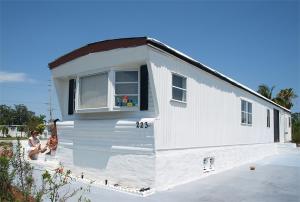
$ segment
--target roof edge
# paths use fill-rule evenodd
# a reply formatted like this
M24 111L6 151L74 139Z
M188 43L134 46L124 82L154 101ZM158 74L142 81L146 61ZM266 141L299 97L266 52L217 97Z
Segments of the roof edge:
M80 57L87 55L91 53L106 51L115 49L120 48L136 47L137 46L146 45L147 41L147 37L134 37L130 38L127 38L111 39L97 42L88 44L84 46L74 50L56 59L48 64L49 69L53 69L63 64L73 60Z
M256 96L280 108L290 113L292 112L288 109L263 96L255 91L232 79L221 73L203 64L181 52L155 39L151 38L147 38L148 44L150 44L158 48L183 60L188 63L201 69L202 70L207 72L231 84L246 91L251 94Z

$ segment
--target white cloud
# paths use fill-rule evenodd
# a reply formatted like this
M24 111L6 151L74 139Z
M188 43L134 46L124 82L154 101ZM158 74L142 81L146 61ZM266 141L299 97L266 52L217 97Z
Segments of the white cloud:
M12 73L8 72L0 71L0 83L9 82L34 82L34 80L28 77L27 74L23 73Z

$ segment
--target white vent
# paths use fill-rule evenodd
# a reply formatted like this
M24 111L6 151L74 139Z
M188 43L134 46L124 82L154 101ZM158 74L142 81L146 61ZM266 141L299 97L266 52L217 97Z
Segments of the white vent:
M212 171L214 170L215 158L216 157L205 157L203 160L203 171L206 172Z

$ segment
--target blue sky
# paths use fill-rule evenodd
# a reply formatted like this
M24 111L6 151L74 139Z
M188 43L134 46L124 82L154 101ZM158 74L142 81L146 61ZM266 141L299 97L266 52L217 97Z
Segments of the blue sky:
M72 50L92 42L113 38L140 36L148 36L158 39L251 88L256 90L258 85L263 83L276 86L275 95L280 88L292 87L300 97L300 1L242 1L167 1L163 2L137 1L114 2L92 1L62 1L5 1L1 0L0 6L0 103L9 105L23 103L39 114L48 114L46 102L48 102L48 81L51 77L47 64L56 58ZM55 116L59 116L59 108L53 91L54 100ZM300 99L298 98L292 111L300 111Z

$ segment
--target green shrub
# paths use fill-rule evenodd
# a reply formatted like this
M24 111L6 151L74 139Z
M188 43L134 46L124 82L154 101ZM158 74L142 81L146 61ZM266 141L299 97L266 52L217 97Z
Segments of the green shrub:
M65 201L77 198L79 202L86 201L91 201L83 196L90 191L90 185L82 187L81 186L71 189L71 183L77 182L75 177L71 177L71 171L69 170L64 171L64 167L62 165L53 172L49 172L46 170L42 175L42 186L37 187L33 174L33 168L30 163L26 158L19 138L15 147L14 152L10 155L6 155L7 151L12 151L12 142L0 142L0 147L4 152L2 156L0 154L0 202L17 201L27 202L34 201L39 202L43 201L43 198L48 198L52 202Z
M292 131L292 141L296 143L300 143L300 124L299 122L295 124L293 124Z
M13 175L9 172L10 160L9 158L2 156L0 156L0 201L13 201L13 197L10 190L11 190L11 186L13 178Z
M296 113L292 114L292 141L296 143L300 143L300 113Z

